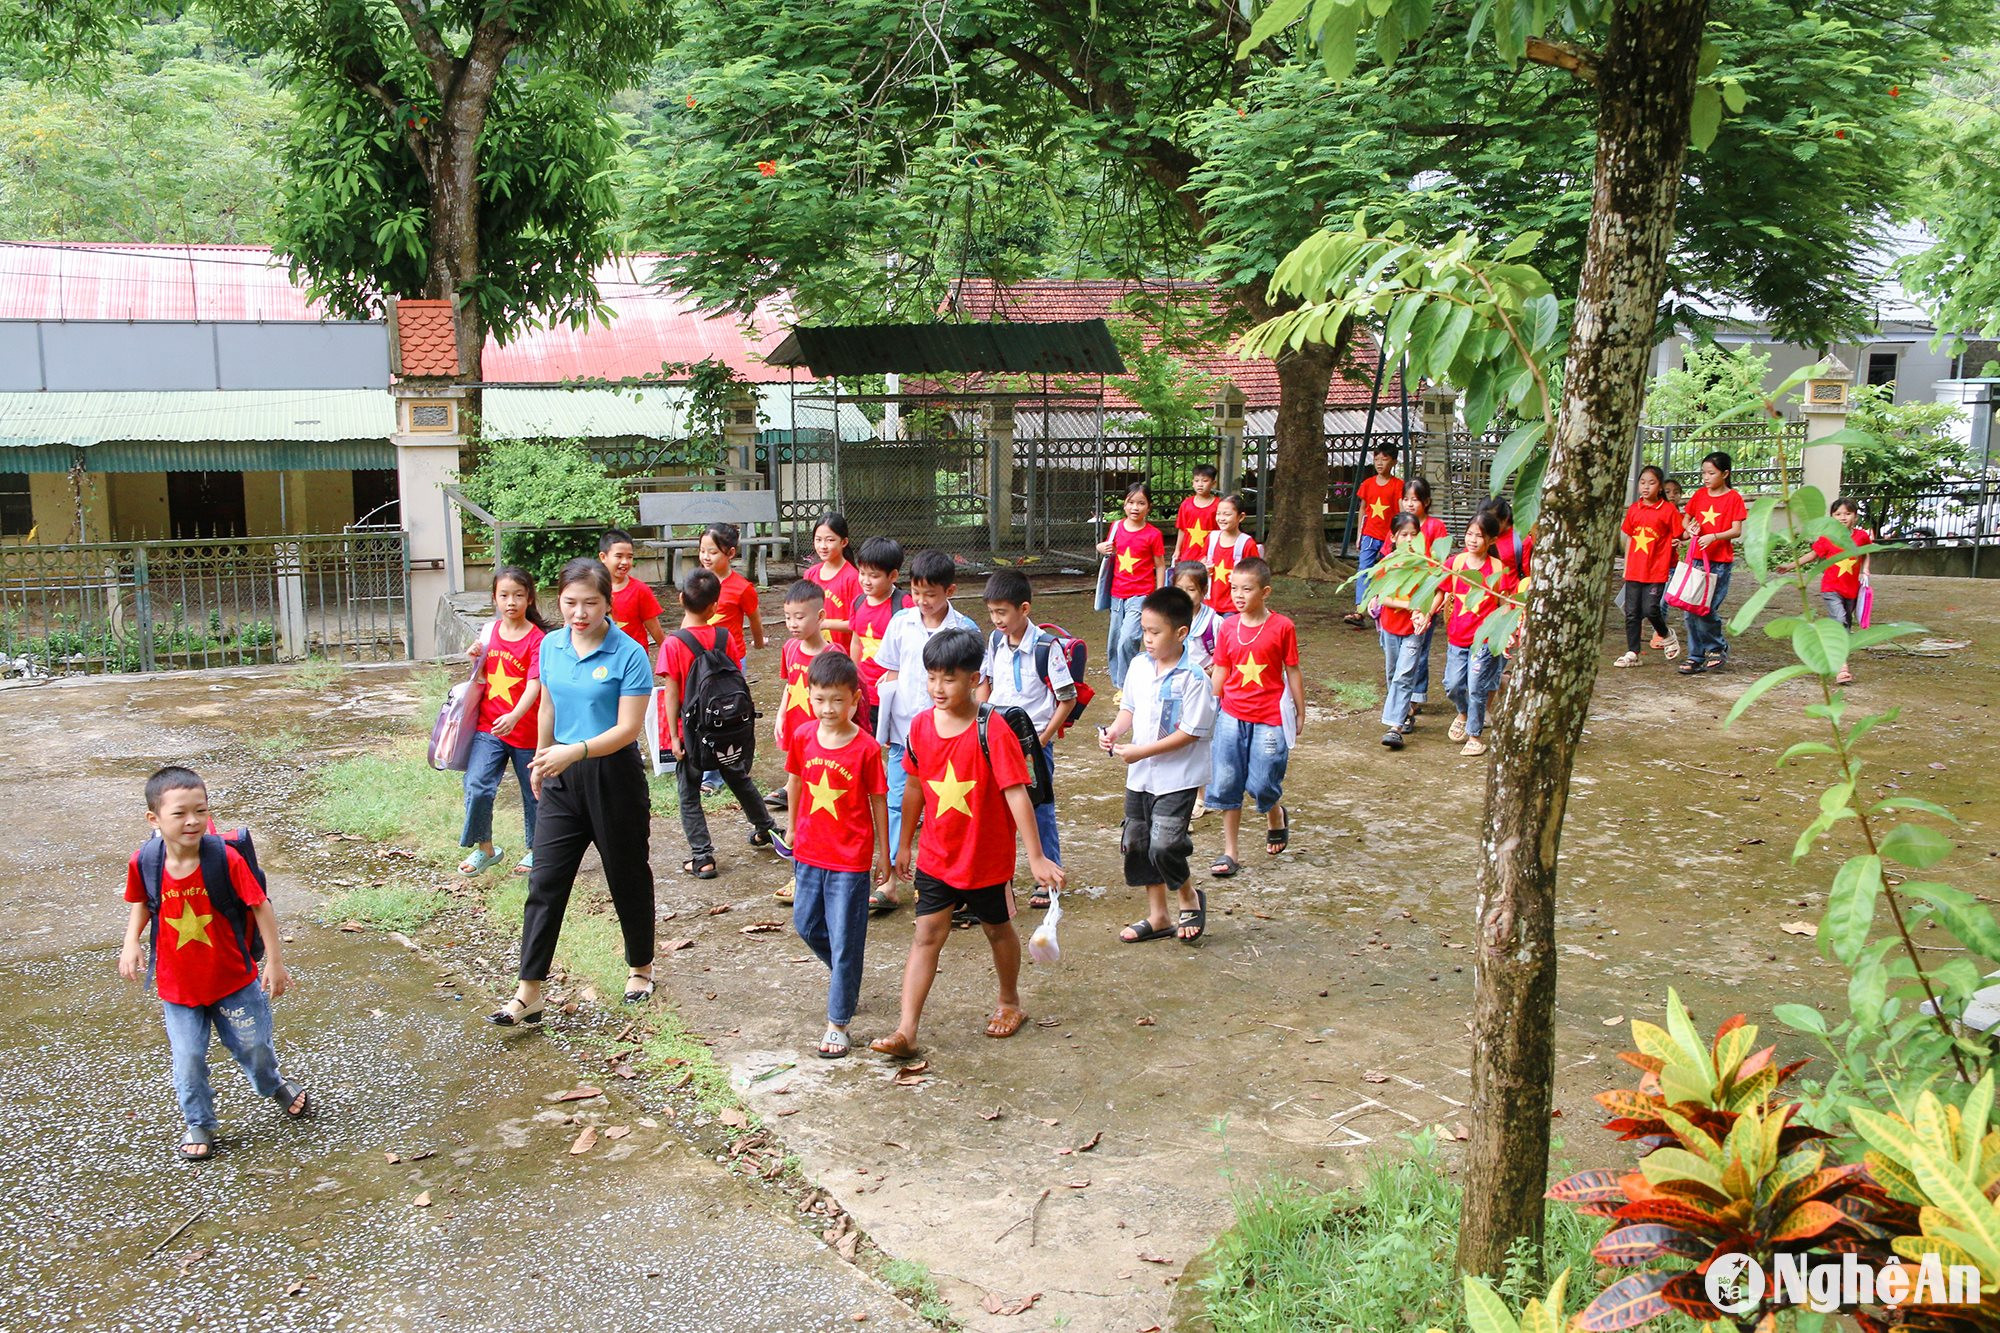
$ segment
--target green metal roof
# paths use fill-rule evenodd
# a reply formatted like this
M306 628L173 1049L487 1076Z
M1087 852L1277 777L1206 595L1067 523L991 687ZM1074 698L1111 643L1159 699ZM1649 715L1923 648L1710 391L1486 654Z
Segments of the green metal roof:
M238 470L248 471L394 468L394 401L381 390L265 390L0 393L0 471L66 471L76 460L95 472Z

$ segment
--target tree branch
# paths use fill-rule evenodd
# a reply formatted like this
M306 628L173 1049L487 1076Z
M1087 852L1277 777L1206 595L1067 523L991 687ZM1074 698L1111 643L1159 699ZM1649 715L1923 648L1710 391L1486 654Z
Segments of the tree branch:
M1524 55L1529 62L1562 69L1595 87L1598 83L1598 73L1595 54L1570 44L1550 42L1536 37L1528 37Z
M430 66L434 82L441 97L445 96L457 64L457 59L436 29L431 25L426 9L415 0L392 0L419 50Z

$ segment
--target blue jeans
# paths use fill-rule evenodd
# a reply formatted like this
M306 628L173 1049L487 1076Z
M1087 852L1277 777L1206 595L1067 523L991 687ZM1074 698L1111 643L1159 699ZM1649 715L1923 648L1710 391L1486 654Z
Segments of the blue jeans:
M172 1055L173 1080L183 1116L188 1127L214 1130L217 1126L209 1077L208 1054L211 1030L245 1072L257 1097L276 1097L282 1085L272 1034L272 1017L268 998L259 979L211 1004L194 1007L163 1001L164 1018Z
M1444 689L1455 710L1466 718L1466 732L1469 737L1479 737L1484 730L1488 695L1499 686L1502 660L1484 646L1468 647L1448 645Z
M1385 658L1385 703L1382 715L1383 726L1392 729L1399 727L1406 719L1413 701L1422 635L1396 635L1384 630L1378 630Z
M1711 565L1715 580L1709 615L1700 616L1689 613L1685 615L1689 645L1689 662L1702 663L1711 655L1727 656L1728 647L1724 632L1723 606L1733 571L1733 562Z
M534 751L530 748L515 748L487 731L473 736L468 765L464 778L465 816L460 846L471 847L491 842L493 807L501 781L510 762L517 778L522 800L525 835L524 852L533 847L537 807L529 770Z
M826 1010L829 1023L843 1028L851 1021L858 997L868 919L868 900L871 888L869 871L829 871L802 862L795 864L794 929L831 973Z
M1382 560L1387 545L1382 539L1371 536L1361 536L1358 550L1358 573L1364 573ZM1355 596L1357 608L1366 602L1371 595L1369 579L1358 579L1355 586Z
M1110 606L1107 651L1107 659L1114 687L1122 691L1128 666L1141 649L1142 641L1140 610L1144 596L1115 599Z
M899 742L884 746L884 763L886 772L888 819L889 853L893 860L899 848L903 806L907 777L904 767L905 746Z
M1206 807L1215 810L1240 810L1246 794L1255 798L1259 813L1267 813L1280 803L1289 754L1280 725L1251 723L1219 711L1213 732L1211 781L1206 795Z
M1051 861L1061 865L1059 837L1057 826L1055 801L1034 808L1034 815L1043 855ZM1056 759L1052 748L1044 747L1052 780L1056 769Z
M1427 700L1432 642L1433 637L1438 627L1438 620L1434 618L1427 625L1424 631L1416 637L1418 645L1411 700L1412 704L1424 704Z

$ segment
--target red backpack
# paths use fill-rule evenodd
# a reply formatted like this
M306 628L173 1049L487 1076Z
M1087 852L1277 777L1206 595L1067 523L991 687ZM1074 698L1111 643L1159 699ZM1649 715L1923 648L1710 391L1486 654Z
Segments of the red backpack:
M1095 696L1095 690L1084 680L1087 663L1087 644L1060 625L1053 623L1042 623L1037 628L1042 632L1035 643L1035 667L1038 676L1051 691L1049 660L1052 649L1060 649L1076 690L1075 705L1057 732L1059 737L1080 722L1089 704Z

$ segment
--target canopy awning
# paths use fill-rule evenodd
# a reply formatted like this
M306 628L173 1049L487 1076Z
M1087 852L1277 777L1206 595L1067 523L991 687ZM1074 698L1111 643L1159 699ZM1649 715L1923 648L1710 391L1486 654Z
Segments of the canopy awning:
M0 393L0 472L66 472L81 454L87 469L104 472L340 470L392 469L397 465L390 437L395 428L393 400L381 390L314 390L127 391Z
M796 326L766 360L775 366L806 366L816 378L891 373L922 375L958 373L994 373L1123 375L1127 371L1103 319L1069 323L894 324L849 326Z

